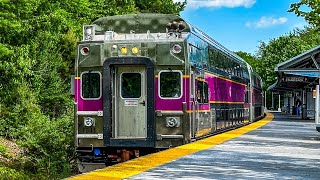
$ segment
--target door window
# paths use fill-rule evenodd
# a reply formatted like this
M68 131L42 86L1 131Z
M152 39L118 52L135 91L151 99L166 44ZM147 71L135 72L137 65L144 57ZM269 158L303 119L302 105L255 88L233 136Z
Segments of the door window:
M141 74L139 73L122 73L121 78L121 97L124 98L130 98L139 99L141 96Z

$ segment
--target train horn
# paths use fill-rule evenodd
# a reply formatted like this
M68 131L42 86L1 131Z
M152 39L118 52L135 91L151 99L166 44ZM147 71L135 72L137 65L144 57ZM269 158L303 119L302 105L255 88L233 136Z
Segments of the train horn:
M177 22L175 21L173 21L171 25L171 29L173 30L177 30L179 26Z
M178 25L179 30L180 32L184 30L186 28L184 24L182 24L184 23L180 21Z

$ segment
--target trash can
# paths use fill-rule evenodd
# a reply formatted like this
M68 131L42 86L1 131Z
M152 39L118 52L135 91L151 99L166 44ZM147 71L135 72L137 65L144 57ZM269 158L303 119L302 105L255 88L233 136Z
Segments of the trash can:
M302 113L301 111L302 115L302 119L308 119L307 116L307 108L306 104L303 104L302 107Z

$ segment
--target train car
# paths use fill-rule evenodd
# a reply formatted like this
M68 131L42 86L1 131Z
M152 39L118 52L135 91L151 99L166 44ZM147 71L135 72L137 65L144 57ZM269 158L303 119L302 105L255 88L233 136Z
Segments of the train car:
M262 83L263 83L260 76L257 73L253 72L252 71L251 83L251 87L252 91L251 96L252 94L252 106L253 104L252 113L251 111L253 121L254 121L261 119L264 115L264 106L263 101L264 97L263 96Z
M262 116L263 112L262 102L261 79L246 62L198 29L176 15L154 14L131 14L106 17L98 19L91 24L83 27L83 40L78 43L75 67L74 93L75 97L75 143L79 172L85 172L104 167L110 163L120 162L156 151L182 145L213 134L242 126L251 122Z

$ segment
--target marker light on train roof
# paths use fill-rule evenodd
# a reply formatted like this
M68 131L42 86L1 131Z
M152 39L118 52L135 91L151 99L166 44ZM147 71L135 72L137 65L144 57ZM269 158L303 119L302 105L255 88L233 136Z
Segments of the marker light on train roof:
M83 40L85 41L89 41L93 40L93 38L95 35L95 29L94 25L87 25L83 26Z
M131 50L133 54L137 54L139 50L137 47L133 47Z
M112 48L113 50L117 50L118 46L117 48L117 45L113 45Z
M182 47L178 44L174 44L171 49L172 52L176 54L180 53L182 51Z
M121 54L127 54L128 50L126 47L122 47L120 51L121 51Z
M80 51L83 56L84 54L84 56L89 54L89 50L90 51L88 47L82 47Z

